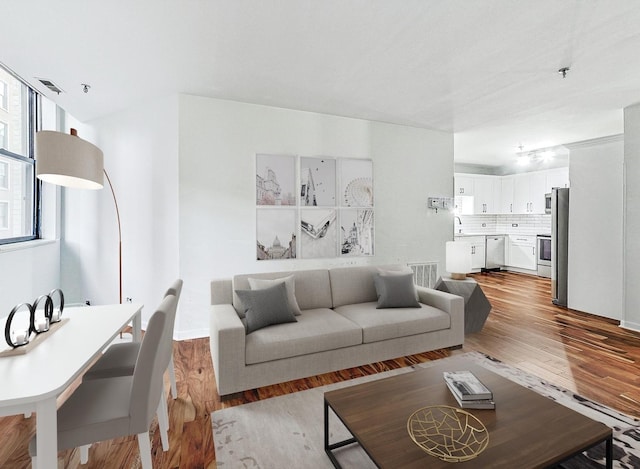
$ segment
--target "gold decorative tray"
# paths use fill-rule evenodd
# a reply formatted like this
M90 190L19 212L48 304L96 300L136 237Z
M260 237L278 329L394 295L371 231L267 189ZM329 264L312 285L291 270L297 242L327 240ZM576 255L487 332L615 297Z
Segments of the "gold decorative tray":
M419 409L410 416L407 422L407 430L413 441L425 452L447 462L462 462L475 458L488 446L489 434L484 424L473 415L463 410L448 406L430 406Z

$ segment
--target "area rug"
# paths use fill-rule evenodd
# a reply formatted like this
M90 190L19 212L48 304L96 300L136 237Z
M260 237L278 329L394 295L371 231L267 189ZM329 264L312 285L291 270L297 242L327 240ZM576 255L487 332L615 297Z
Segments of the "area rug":
M324 452L323 439L323 394L327 391L400 374L413 372L415 368L407 367L343 382L212 412L213 435L218 468L248 468L265 469L289 467L316 469L333 467ZM496 373L611 427L614 435L614 468L625 469L640 468L640 421L623 414L477 352L471 352L454 358L463 356ZM342 467L356 469L376 467L358 445L350 445L335 452ZM604 467L604 443L564 463L561 467L565 469L587 469ZM339 441L351 437L348 432L330 411L330 441ZM436 362L425 362L416 367L430 367Z

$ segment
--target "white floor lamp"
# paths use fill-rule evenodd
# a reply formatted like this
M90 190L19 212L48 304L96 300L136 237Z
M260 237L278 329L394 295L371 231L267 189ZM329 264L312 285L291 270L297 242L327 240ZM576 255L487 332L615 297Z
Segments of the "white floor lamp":
M36 133L36 175L40 180L57 185L74 188L98 190L103 188L103 175L107 179L114 201L116 212L118 230L119 262L119 302L122 303L122 242L120 217L118 205L114 189L103 163L103 152L96 146L78 137L75 129L71 129L70 134L52 131L40 131Z

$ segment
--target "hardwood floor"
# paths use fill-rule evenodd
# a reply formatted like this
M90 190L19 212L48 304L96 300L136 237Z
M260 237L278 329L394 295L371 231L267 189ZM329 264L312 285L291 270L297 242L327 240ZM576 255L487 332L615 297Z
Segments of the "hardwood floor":
M636 417L640 417L640 334L619 328L618 322L554 306L550 300L550 283L547 279L511 273L474 274L492 305L492 311L482 331L466 336L464 348L457 350L443 350L425 353L252 390L222 401L217 394L207 338L175 342L174 355L178 385L178 399L169 399L170 429L170 451L162 452L155 420L151 429L154 468L215 468L215 454L209 414L214 410L293 392L473 350L479 351ZM59 452L59 468L140 468L136 438L130 437L93 445L89 454L89 465L80 466L78 451ZM34 417L13 416L0 418L0 468L29 468L30 464L26 446L34 431Z

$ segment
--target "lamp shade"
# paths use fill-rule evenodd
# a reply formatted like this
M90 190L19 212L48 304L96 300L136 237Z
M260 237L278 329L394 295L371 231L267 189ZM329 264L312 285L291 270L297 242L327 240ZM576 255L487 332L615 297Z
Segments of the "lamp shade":
M43 181L57 185L83 189L103 189L103 153L99 148L74 134L68 134L52 131L38 131L36 135L36 176Z
M471 244L466 242L456 241L448 241L446 244L446 269L450 274L452 279L464 279L471 270L472 263Z

